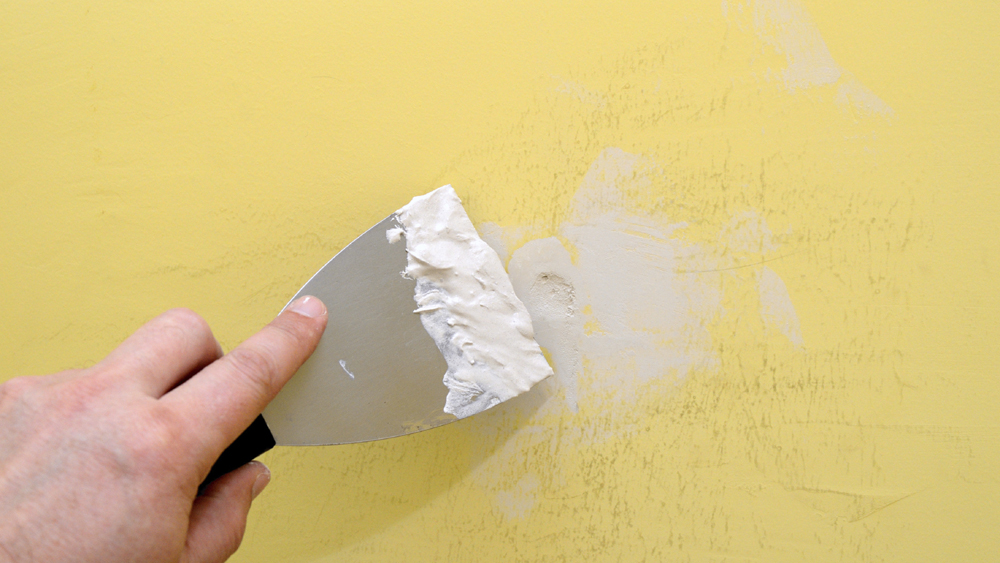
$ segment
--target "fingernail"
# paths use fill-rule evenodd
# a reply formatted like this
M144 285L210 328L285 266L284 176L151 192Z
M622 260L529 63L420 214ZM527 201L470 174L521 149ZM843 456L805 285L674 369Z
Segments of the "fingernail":
M318 298L311 296L304 296L293 302L289 309L298 314L311 318L315 318L323 315L327 312L325 306Z
M252 488L252 498L255 499L264 489L270 481L270 477L271 475L269 469L264 464L255 461L254 463L261 465L262 470L256 478Z

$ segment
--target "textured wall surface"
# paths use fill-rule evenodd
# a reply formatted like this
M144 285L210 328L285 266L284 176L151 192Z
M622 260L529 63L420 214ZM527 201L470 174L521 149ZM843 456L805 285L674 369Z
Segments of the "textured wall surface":
M339 248L415 195L452 182L484 236L502 253L533 314L558 375L529 394L485 413L429 432L383 442L327 448L279 448L265 456L275 480L256 503L238 561L986 561L1000 551L1000 296L1000 250L995 225L1000 213L1000 45L995 38L1000 8L989 2L726 0L719 2L410 3L248 2L94 2L0 5L0 379L89 365L149 318L169 307L188 306L204 315L227 350L254 332Z

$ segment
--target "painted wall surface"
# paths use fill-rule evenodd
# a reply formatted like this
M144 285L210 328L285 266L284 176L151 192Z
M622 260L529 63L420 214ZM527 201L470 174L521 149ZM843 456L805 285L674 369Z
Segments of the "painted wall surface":
M92 2L0 4L0 379L89 365L145 321L169 307L188 306L204 315L228 350L268 321L308 277L343 245L419 193L452 182L476 225L507 260L558 374L525 397L440 429L384 442L325 448L280 448L265 456L275 480L256 503L238 561L987 561L1000 552L1000 243L996 234L1000 181L1000 5L993 2L730 0L711 2L363 2Z

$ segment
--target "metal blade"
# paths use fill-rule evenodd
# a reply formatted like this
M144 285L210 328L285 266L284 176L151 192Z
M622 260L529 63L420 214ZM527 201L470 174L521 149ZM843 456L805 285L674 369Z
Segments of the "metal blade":
M325 303L329 312L328 326L315 352L264 411L264 417L278 445L321 445L359 442L394 437L438 426L457 419L443 411L447 390L442 380L448 365L414 312L414 281L401 277L406 265L405 243L389 244L385 231L398 225L393 214L370 229L343 249L310 279L289 302L303 295L315 295Z

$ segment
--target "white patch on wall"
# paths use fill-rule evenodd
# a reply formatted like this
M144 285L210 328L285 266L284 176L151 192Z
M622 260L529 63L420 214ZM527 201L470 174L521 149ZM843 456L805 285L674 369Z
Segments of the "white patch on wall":
M708 325L722 313L722 277L733 265L728 257L734 254L764 255L778 250L764 218L752 210L739 213L719 229L719 248L703 248L674 235L687 225L660 221L631 209L631 195L653 189L649 160L609 147L592 164L574 198L569 220L559 228L560 236L531 240L512 253L508 268L514 290L530 313L538 342L551 356L560 393L568 410L577 413L581 395L628 398L642 382L663 376L682 381L692 369L709 369L717 363ZM762 320L798 346L804 345L800 325L783 280L772 270L763 265L735 264L757 267ZM515 238L491 223L480 228L503 255L509 251L506 241ZM586 389L580 388L585 364L605 377L589 381Z
M549 354L556 376L539 384L532 392L511 400L506 410L524 412L528 419L519 423L508 441L488 453L489 462L477 465L474 476L496 492L495 507L508 518L522 517L533 506L538 482L529 473L511 489L496 489L497 485L515 480L526 447L558 451L562 443L582 444L620 438L630 425L625 419L648 381L682 383L694 370L715 370L719 364L709 327L726 313L723 302L724 281L738 279L757 284L747 289L759 295L761 319L765 329L785 336L796 347L804 346L800 324L784 283L775 271L759 263L759 256L773 255L779 248L763 216L751 209L736 214L720 228L716 245L696 245L683 238L684 225L640 211L634 202L644 194L656 193L654 161L616 148L607 148L593 161L573 199L568 220L559 227L558 236L529 240L510 254L508 269L514 291L530 313L537 341ZM612 424L617 433L605 436L600 426L569 424L554 435L542 421L547 416L572 416L583 413L625 418ZM478 226L483 237L504 257L528 231L488 224ZM485 432L496 432L504 411L476 416ZM758 262L738 263L739 257L754 256ZM753 276L737 276L743 268L753 268Z
M866 114L892 115L892 109L874 93L838 65L833 58L818 28L803 4L798 0L738 0L731 3L738 9L732 14L729 0L722 0L722 14L727 20L733 18L740 26L748 17L756 35L764 42L786 58L787 66L781 72L781 81L790 91L827 85L837 84L836 102L846 107L852 107Z
M752 2L753 12L753 27L759 37L786 57L789 66L782 72L785 83L791 89L810 87L836 83L843 72L834 60L818 30L805 8L796 0L756 0Z
M591 383L590 393L598 395L630 395L638 384L656 377L685 378L692 368L712 366L716 361L707 325L720 309L720 294L715 272L680 274L679 259L689 263L703 251L671 235L684 224L665 224L629 211L627 193L645 188L650 179L641 173L642 158L614 148L604 150L587 172L572 204L571 219L559 229L569 248L555 237L531 241L515 251L508 266L514 289L531 314L538 342L550 352L567 407L576 413L579 382L585 359L596 371L609 374L607 378ZM573 262L570 249L577 255Z

